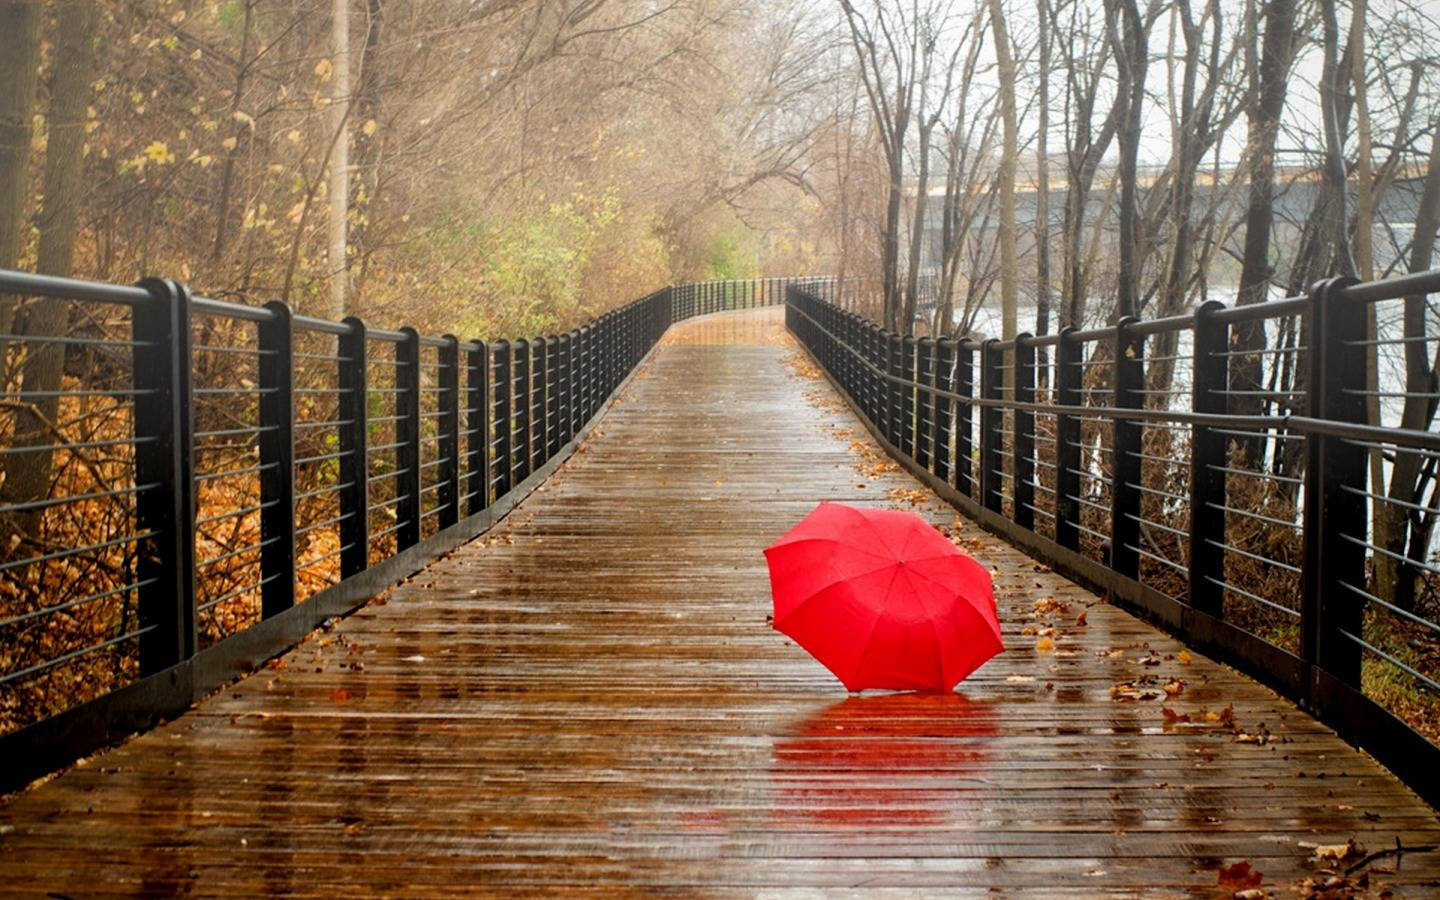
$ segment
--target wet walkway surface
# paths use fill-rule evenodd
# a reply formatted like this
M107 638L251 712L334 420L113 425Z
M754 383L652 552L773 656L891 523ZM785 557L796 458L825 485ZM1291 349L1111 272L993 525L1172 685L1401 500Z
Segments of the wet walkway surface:
M1217 894L1221 867L1247 862L1265 891L1286 896L1353 863L1321 863L1315 848L1355 841L1367 851L1440 843L1440 820L1382 769L1273 693L1181 646L965 523L876 453L857 423L784 336L777 311L715 316L677 326L576 456L496 529L192 712L10 800L0 811L0 892L418 894L563 892L582 887L746 895L788 889L833 895L843 890L1055 896ZM994 571L1007 649L949 695L848 695L819 664L768 625L769 587L761 549L822 500L917 508ZM1432 896L1440 889L1440 852L1380 858L1366 865L1369 895ZM1237 867L1222 894L1251 885Z

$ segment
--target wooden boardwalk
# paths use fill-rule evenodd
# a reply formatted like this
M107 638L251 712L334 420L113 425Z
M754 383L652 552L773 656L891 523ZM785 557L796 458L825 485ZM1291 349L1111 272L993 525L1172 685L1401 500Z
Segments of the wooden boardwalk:
M1248 860L1267 890L1286 897L1317 871L1314 846L1356 841L1367 850L1440 842L1437 815L1376 765L1268 690L1197 655L965 524L876 454L859 425L799 357L772 311L698 319L677 327L575 457L496 529L184 716L12 799L0 810L0 892L91 896L108 892L337 895L568 892L579 887L748 895L786 888L830 895L842 890L1056 896L1216 896L1220 867ZM768 625L768 583L761 549L821 500L915 506L994 570L1008 649L949 696L847 695L825 670ZM1372 862L1369 892L1419 897L1440 893L1440 852Z

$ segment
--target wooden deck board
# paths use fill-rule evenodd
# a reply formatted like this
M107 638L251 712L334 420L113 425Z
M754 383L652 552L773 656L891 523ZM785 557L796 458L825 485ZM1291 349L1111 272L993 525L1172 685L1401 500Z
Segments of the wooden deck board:
M575 457L491 533L434 564L364 609L182 717L9 800L0 810L0 891L75 895L164 892L449 895L464 889L518 895L587 887L746 895L768 891L1001 893L1046 896L1213 894L1219 866L1247 859L1282 893L1316 871L1308 845L1358 841L1367 848L1440 843L1440 819L1384 770L1272 692L1182 646L965 523L928 495L917 508L994 571L1008 649L949 696L848 695L818 663L767 625L768 583L761 549L823 499L904 507L917 484L898 472L862 474L852 442L863 432L821 381L806 375L774 312L714 316L678 325ZM1371 877L1402 896L1431 896L1440 889L1440 854L1407 854L1398 870ZM1186 682L1176 697L1131 702L1112 698L1111 686L1143 676ZM1229 707L1241 732L1270 734L1266 745L1239 743L1227 724L1202 720ZM1052 596L1066 611L1037 617L1035 601ZM1052 651L1023 629L1055 627ZM1197 720L1166 727L1163 706Z

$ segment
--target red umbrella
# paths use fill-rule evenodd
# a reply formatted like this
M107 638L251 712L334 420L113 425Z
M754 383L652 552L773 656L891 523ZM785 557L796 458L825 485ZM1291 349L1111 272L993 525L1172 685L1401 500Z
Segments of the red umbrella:
M871 688L946 692L1003 648L990 574L919 516L901 511L858 508L836 503L823 503L765 551L771 576L775 627L795 640L835 674L851 692Z

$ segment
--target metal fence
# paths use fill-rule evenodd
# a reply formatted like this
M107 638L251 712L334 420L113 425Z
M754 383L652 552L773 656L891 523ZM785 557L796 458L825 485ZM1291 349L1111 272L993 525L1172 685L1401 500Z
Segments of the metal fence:
M178 282L152 279L130 287L0 270L0 299L16 324L0 336L0 756L6 760L2 791L169 715L284 649L312 630L490 526L566 458L610 397L674 321L725 310L780 304L790 278L673 285L630 303L564 334L487 342L375 328L356 318L334 322L298 315L279 302L257 307L199 298Z
M1431 429L1440 392L1434 372L1440 320L1430 296L1440 290L1440 271L1368 283L1325 281L1304 297L1233 308L1210 302L1189 315L1002 341L900 337L835 304L824 290L790 287L786 322L894 456L963 511L1043 560L1272 685L1381 759L1432 802L1440 801L1440 751L1432 740L1440 704L1440 576L1432 539L1439 501L1440 435Z

